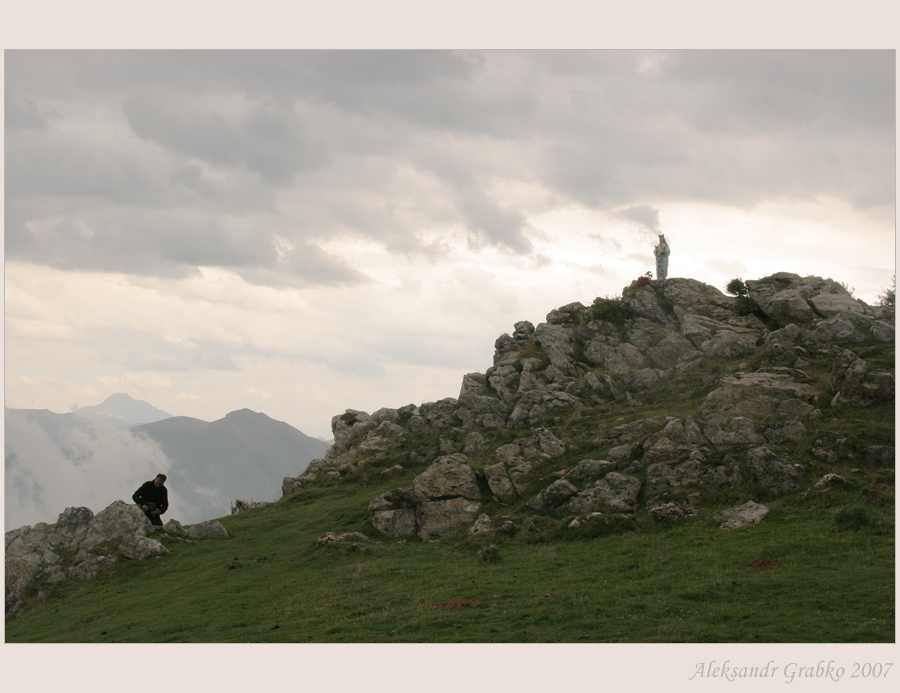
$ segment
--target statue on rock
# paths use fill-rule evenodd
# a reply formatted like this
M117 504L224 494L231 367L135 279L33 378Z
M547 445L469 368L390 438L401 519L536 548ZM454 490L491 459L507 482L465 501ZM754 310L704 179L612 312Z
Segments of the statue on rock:
M658 245L654 248L654 253L656 260L656 275L658 280L665 281L667 276L668 264L668 258L670 253L670 249L664 235L660 233Z

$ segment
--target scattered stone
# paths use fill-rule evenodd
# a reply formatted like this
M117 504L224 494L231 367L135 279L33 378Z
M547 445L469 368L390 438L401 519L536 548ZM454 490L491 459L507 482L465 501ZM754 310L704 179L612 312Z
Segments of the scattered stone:
M722 516L725 520L720 526L720 529L734 529L760 522L770 510L767 506L748 500L745 504L723 511Z
M369 543L370 539L365 535L359 532L329 532L315 540L315 545L321 545L338 542L350 541L364 544Z
M167 534L174 535L180 537L184 536L184 529L182 525L178 520L171 519L165 523L163 529Z
M845 478L835 473L828 473L815 483L815 488L821 488L837 484L842 484L848 482Z
M239 499L236 499L231 511L232 514L238 514L253 508L261 507L270 504L269 502L253 501L247 501Z
M649 508L648 511L654 518L660 521L670 523L675 523L690 517L696 516L697 512L696 509L690 506L685 506L674 502L670 502L662 505Z
M873 445L866 448L863 454L863 460L866 464L876 466L889 466L895 464L895 449L893 446Z
M487 514L481 514L477 519L473 525L467 532L471 535L488 532L492 530L492 522L490 518Z
M282 497L287 496L301 489L304 481L300 478L284 477L282 484Z
M853 441L849 436L835 432L822 432L813 444L812 451L813 456L822 461L831 464L848 461L856 461L855 447Z

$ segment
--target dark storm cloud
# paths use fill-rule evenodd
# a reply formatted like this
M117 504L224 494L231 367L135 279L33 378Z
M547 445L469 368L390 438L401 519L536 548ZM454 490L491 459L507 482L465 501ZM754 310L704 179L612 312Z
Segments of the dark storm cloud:
M248 113L228 118L209 105L179 101L163 105L146 97L129 97L123 105L123 112L134 133L180 155L191 156L214 165L246 168L260 175L265 182L281 185L289 183L296 172L314 170L325 162L325 147L309 142L302 125L290 111L266 105L252 107Z
M392 252L431 254L440 250L425 234L451 224L465 228L474 247L489 245L526 256L534 253L526 211L500 193L497 180L543 189L557 205L576 203L605 213L620 210L641 227L658 232L666 201L751 206L767 199L802 200L831 195L861 209L892 215L894 196L894 55L892 51L489 51L7 51L6 56L6 220L8 257L66 267L182 275L203 264L232 268L248 280L278 286L355 283L366 279L346 262L321 250L322 241L336 237L373 239Z

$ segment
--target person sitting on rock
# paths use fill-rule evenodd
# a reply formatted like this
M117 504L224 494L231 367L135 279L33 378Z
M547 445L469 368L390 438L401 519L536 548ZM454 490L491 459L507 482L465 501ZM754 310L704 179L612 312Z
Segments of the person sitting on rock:
M133 501L140 506L153 525L163 526L160 515L166 512L168 507L167 490L164 484L167 478L165 474L158 474L155 479L145 482L132 496Z

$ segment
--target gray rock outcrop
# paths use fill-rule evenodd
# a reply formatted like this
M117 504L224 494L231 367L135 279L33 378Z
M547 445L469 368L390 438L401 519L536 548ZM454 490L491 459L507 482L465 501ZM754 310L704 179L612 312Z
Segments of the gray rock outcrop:
M759 447L749 451L747 465L752 475L756 481L765 492L772 495L779 495L797 491L805 485L804 477L805 469L802 465L790 463L765 447Z
M95 579L102 567L116 561L118 556L136 561L166 555L170 552L161 542L148 536L156 530L138 506L121 501L116 501L96 515L87 507L68 507L53 524L41 523L12 530L5 533L6 581L6 614L15 613L21 606L26 595L34 586L64 579L83 581ZM164 530L175 535L190 533L174 520L169 520Z

